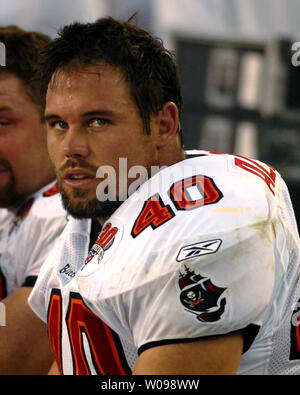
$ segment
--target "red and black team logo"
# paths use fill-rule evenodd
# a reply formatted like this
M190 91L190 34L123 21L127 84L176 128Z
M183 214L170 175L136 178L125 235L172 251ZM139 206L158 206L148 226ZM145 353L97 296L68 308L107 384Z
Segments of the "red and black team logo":
M103 257L105 251L109 249L112 245L115 239L115 237L118 231L118 227L113 227L111 223L107 223L99 234L97 238L86 259L85 260L85 265L89 263L93 258L94 256L98 256L98 263L100 262Z
M220 319L225 310L226 301L225 297L221 297L226 288L217 287L210 279L197 274L186 267L184 273L180 273L178 284L181 291L180 294L180 301L187 311L196 315L197 319L202 322L214 322Z

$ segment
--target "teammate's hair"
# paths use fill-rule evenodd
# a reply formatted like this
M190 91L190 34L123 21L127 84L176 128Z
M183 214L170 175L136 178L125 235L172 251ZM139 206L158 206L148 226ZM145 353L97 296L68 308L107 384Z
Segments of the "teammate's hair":
M177 66L175 60L174 54L165 48L161 39L154 37L148 32L131 23L114 19L109 17L99 19L93 23L73 23L62 28L58 33L58 37L44 49L40 68L41 72L40 78L42 82L44 98L48 86L54 73L59 70L70 68L79 69L86 66L104 63L121 70L128 82L132 99L136 105L142 120L144 130L148 135L150 131L150 116L157 113L167 101L172 101L177 105L180 115L182 104L182 99Z
M0 41L5 45L6 57L6 65L0 67L0 73L14 74L16 76L20 79L25 87L27 93L32 101L41 107L42 102L41 89L40 83L37 75L38 73L38 62L41 49L47 44L51 43L51 38L43 33L26 31L14 25L4 27L0 27Z

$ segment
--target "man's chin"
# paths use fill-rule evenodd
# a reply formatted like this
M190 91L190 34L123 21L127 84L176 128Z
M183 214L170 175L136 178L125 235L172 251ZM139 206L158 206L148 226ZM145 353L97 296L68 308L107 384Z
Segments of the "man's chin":
M96 199L89 200L81 198L69 198L62 190L61 193L63 205L66 211L73 217L77 219L84 219L96 217L106 219L110 217L117 209L123 203L118 201L109 202L111 201L101 202Z

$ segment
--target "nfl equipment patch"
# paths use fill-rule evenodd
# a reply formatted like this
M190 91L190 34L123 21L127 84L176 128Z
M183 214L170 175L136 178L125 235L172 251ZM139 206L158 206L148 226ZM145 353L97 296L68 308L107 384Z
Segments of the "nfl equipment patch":
M88 276L96 271L100 269L101 265L109 261L110 257L114 254L122 238L123 232L123 225L118 223L115 220L114 223L109 222L104 225L95 242L89 252L85 260L83 265L78 273L79 276Z
M94 256L98 256L98 263L102 260L105 251L109 249L112 245L115 239L115 237L118 231L118 227L112 227L112 223L107 223L103 229L99 234L95 243L89 253L88 256L85 261L85 265L89 263L93 258Z

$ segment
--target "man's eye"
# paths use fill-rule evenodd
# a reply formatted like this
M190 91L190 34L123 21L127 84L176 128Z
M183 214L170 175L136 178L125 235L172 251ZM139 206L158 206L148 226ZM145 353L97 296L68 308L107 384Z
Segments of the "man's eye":
M4 127L8 126L12 124L12 122L8 120L0 120L0 127Z
M89 123L89 127L93 127L97 128L102 127L109 123L109 121L105 119L99 118L94 118L96 119L92 119Z
M58 130L63 130L67 128L68 127L67 123L66 123L62 121L56 121L52 123L51 122L50 126Z

